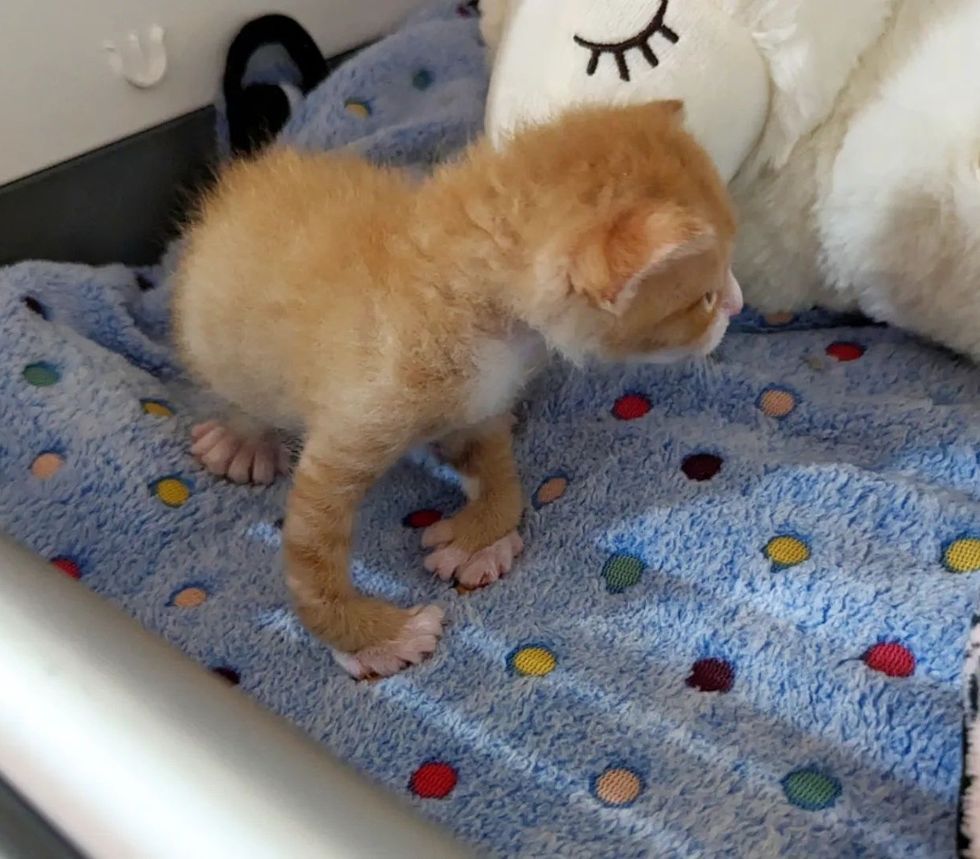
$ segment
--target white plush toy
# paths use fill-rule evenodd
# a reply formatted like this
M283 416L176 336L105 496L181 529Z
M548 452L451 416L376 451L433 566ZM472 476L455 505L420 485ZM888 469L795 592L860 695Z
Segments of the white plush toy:
M861 310L873 318L902 326L980 359L980 0L482 0L484 35L495 57L487 115L488 134L498 142L520 125L542 121L575 103L684 99L688 125L729 180L741 217L735 268L751 305L765 313L802 310L817 305L832 309Z

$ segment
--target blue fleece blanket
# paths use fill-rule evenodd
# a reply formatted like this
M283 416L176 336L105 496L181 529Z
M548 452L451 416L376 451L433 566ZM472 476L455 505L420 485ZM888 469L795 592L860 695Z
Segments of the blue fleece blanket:
M402 463L373 490L363 511L353 568L360 587L406 604L434 601L447 607L450 626L434 659L380 684L354 683L295 622L280 576L280 526L286 487L244 488L210 479L188 455L188 427L207 414L207 402L183 381L167 344L166 265L141 271L28 262L0 272L0 526L276 711L484 851L505 856L617 857L648 856L943 856L954 851L962 710L958 680L980 565L980 375L955 358L885 327L811 327L814 321L748 317L706 367L612 367L583 374L556 366L539 381L520 414L518 450L529 503L523 528L528 548L512 576L484 592L460 593L424 573L417 529L462 503L454 482L422 456ZM283 136L306 147L356 145L375 158L423 167L478 133L486 79L472 9L441 4L342 67L299 107Z

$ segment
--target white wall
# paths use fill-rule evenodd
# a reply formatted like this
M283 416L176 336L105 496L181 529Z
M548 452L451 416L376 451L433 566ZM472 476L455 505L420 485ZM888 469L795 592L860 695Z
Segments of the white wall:
M274 7L261 0L0 0L0 185L212 102L218 88L226 48L241 25L257 15L273 11L292 15L308 29L328 56L390 30L411 8L421 5L425 0L276 0ZM149 89L138 89L113 72L103 45L108 40L121 40L127 32L147 29L155 23L164 26L168 68L162 82Z

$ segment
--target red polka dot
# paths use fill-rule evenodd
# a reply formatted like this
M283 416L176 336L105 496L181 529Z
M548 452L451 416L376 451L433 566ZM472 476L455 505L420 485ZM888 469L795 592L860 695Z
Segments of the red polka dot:
M451 793L457 784L458 776L455 768L444 762L430 761L421 765L413 774L410 781L409 788L416 796L426 799L443 799Z
M831 357L841 362L848 362L860 359L865 353L865 347L860 344L852 342L836 342L829 345L826 349L826 354Z
M686 685L702 692L719 692L726 693L730 691L734 682L734 669L728 661L712 658L700 659L693 664L690 674L686 680Z
M898 642L885 642L874 645L866 651L862 658L866 665L871 669L885 674L890 677L902 678L911 676L914 672L916 665L916 659L910 649Z
M652 405L647 397L637 394L628 394L619 398L615 403L612 410L612 414L618 419L624 421L635 420L643 417L650 412Z
M82 574L79 564L74 560L68 557L57 557L51 561L52 565L56 567L69 577L75 579L80 579Z
M691 480L699 482L709 481L720 472L723 462L721 458L715 455L706 453L692 454L685 458L681 467L684 474Z
M402 523L405 527L416 529L426 528L441 520L444 517L440 511L433 509L420 509L405 516Z

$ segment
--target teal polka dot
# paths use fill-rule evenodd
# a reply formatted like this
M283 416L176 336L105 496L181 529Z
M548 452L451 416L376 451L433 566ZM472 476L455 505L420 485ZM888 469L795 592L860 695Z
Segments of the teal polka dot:
M412 83L415 88L419 90L425 90L429 88L433 82L433 77L430 71L424 68L417 71L413 77Z
M604 564L601 575L605 579L607 590L611 593L618 594L638 584L646 567L645 563L639 558L628 554L617 553L610 556Z
M24 368L23 373L24 379L30 384L37 387L44 387L56 384L60 379L60 374L55 366L47 362L39 362L31 364Z
M798 808L809 811L819 811L832 807L842 793L842 786L835 777L814 768L809 767L795 770L786 775L781 783L787 799Z

